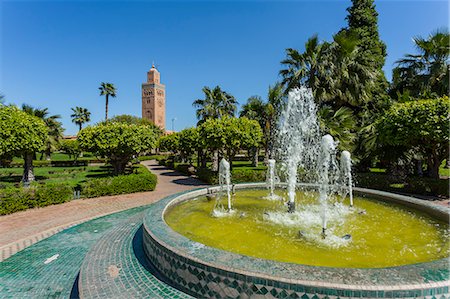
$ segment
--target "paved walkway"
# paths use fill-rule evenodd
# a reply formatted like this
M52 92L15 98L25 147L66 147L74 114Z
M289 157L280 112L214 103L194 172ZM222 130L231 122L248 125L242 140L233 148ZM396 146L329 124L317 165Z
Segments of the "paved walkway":
M146 165L158 178L158 183L155 191L129 194L125 195L109 196L80 200L76 200L62 204L28 210L0 217L0 262L19 251L41 240L72 226L79 224L91 219L136 207L147 205L171 194L204 186L203 183L195 179L181 174L162 166L157 165L157 161L143 161L142 164Z

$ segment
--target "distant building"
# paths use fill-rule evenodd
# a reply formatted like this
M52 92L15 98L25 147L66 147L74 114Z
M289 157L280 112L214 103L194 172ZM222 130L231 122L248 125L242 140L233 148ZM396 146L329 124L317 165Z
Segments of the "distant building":
M147 82L142 84L142 118L150 120L158 126L163 130L165 130L165 85L160 83L160 74L153 64L151 68L147 75Z

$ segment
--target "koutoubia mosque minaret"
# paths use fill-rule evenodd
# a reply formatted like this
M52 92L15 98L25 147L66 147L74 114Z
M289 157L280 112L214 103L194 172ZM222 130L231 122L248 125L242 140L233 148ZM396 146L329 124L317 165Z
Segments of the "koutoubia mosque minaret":
M150 70L147 74L147 82L142 84L142 118L150 120L158 126L163 130L165 130L165 85L160 83L160 75L159 71L155 67L153 63Z

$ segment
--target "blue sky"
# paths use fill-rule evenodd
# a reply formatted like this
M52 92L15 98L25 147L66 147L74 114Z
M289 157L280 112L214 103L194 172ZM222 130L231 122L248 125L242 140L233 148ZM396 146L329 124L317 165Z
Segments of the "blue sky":
M128 114L141 116L141 86L154 60L161 73L161 82L166 85L167 94L166 121L168 130L172 127L171 119L176 118L175 131L196 124L195 111L191 103L198 98L203 98L202 87L219 85L243 103L252 95L266 96L269 85L279 80L280 61L285 57L285 49L289 47L302 49L307 38L316 33L324 40L330 40L331 36L346 25L346 8L352 4L350 0L310 1L164 1L0 1L1 17L1 36L0 93L6 96L6 102L19 105L25 103L38 107L48 107L52 114L60 114L67 134L76 134L77 126L70 121L71 107L80 106L88 108L92 113L92 124L104 118L104 98L99 96L98 87L102 81L114 83L118 90L117 98L110 100L109 115ZM386 1L376 1L379 18L380 35L387 45L388 55L385 68L386 75L390 79L393 63L404 54L414 52L412 37L418 35L426 36L436 28L448 28L449 10L447 1Z

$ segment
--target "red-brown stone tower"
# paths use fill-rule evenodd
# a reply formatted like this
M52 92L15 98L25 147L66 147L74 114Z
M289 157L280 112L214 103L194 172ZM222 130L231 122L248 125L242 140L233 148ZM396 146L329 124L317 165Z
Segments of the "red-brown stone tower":
M153 64L151 68L147 75L147 82L142 84L142 118L150 120L162 129L165 130L165 85L160 83L160 74Z

